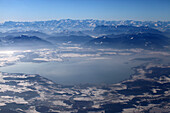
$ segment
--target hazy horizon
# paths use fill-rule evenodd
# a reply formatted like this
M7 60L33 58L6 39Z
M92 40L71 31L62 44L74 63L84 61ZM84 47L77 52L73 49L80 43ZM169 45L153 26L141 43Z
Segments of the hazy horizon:
M170 20L154 20L156 21L152 20L134 20L130 19L120 20L112 20L98 19L89 19L91 18L83 19L74 19L68 18L64 18L62 19L55 19L41 20L36 20L26 21L28 20L23 21L9 20L2 22L0 22L0 23L11 22L33 22L46 21L54 21L67 20L93 20L106 21L137 21L150 22L151 21L156 22L160 21L165 22L169 22Z

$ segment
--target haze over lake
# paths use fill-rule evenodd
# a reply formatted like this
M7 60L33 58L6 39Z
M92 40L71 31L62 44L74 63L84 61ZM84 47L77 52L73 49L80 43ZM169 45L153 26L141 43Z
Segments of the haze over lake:
M106 57L103 59L84 58L72 58L68 60L70 61L60 62L50 62L36 63L28 62L30 63L21 62L17 63L14 65L3 67L0 68L0 71L14 73L25 73L40 74L40 75L50 79L60 84L80 84L87 83L96 84L107 83L105 84L115 83L123 80L129 77L132 73L132 69L131 68L136 65L132 63L127 63L129 57L121 56L116 56L112 57Z

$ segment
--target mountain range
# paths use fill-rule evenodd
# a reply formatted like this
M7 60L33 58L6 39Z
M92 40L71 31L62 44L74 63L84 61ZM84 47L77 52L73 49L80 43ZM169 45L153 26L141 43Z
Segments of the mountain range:
M87 43L86 42L86 46L97 47L107 47L123 49L130 48L135 48L152 49L163 49L164 47L169 45L169 38L168 38L164 36L159 34L145 33L138 33L136 34L130 34L114 35L108 35L97 38L92 40Z
M22 36L16 36L18 37L13 36L1 37L0 40L0 46L3 47L27 47L29 46L34 47L38 47L42 46L44 47L51 46L51 43L38 37L34 36L20 35Z
M92 36L99 36L113 34L117 35L122 34L128 34L143 33L151 33L158 34L162 33L162 32L156 29L155 29L148 27L142 26L138 27L134 26L121 25L117 26L102 25L100 26L96 26L93 30L89 31L84 31L84 33L86 33Z
M63 19L59 20L42 21L26 22L17 22L11 21L5 22L0 24L0 32L6 32L10 31L17 32L26 31L30 31L30 30L43 32L48 33L56 33L61 32L65 30L74 31L79 31L92 30L97 26L105 25L110 26L117 26L121 25L132 26L140 27L141 26L145 26L163 31L170 29L170 21L137 21L131 20L119 21L115 21L97 20L90 19L82 20L81 20Z
M103 47L116 48L132 48L155 49L162 49L167 47L170 43L170 21L155 21L157 22L149 21L135 21L131 20L121 21L116 21L94 20L90 19L84 20L78 20L64 19L62 20L41 21L31 22L15 22L11 21L0 24L0 47L17 46L42 46L46 47L48 45L53 46L57 44L67 43L72 44L77 44L82 45L85 47L95 47L99 48Z

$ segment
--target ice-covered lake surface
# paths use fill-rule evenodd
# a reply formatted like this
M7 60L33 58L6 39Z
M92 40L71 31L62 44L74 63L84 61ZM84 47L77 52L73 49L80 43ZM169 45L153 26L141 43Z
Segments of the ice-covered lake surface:
M134 73L132 68L137 66L143 63L150 62L158 63L161 62L166 62L168 59L169 53L165 52L146 51L138 49L134 50L120 50L110 49L102 50L104 49L94 50L84 50L83 48L71 47L66 47L59 50L57 49L47 49L31 50L7 52L1 52L1 64L0 71L4 72L17 73L38 74L51 80L59 84L69 85L78 84L84 84L88 83L93 84L110 84L117 83L128 78ZM160 58L164 56L163 60Z

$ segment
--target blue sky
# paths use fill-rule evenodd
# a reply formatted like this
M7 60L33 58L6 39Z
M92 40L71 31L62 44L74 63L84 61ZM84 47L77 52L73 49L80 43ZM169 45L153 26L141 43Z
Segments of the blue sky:
M155 21L160 20L166 20L164 21L170 20L170 0L0 0L0 22L9 21L33 21L42 20L69 19L87 19L118 20L151 20Z

